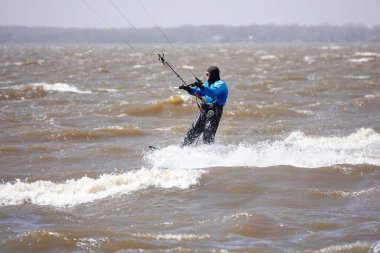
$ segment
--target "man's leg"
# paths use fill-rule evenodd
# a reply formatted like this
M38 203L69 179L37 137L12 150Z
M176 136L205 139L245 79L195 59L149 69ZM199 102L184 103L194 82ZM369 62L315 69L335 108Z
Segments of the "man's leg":
M193 122L185 137L183 143L182 141L181 147L187 146L190 145L201 135L205 128L206 122L206 117L204 113L202 112L201 111L196 121Z
M214 115L208 119L207 120L205 128L203 134L203 142L206 144L210 144L214 142L215 140L215 135L219 125L219 123L223 113L223 108L221 107L217 107L216 106Z

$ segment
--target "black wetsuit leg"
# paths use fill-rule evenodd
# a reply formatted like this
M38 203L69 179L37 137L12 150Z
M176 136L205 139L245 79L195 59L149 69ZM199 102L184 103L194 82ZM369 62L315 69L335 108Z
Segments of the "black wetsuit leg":
M191 145L203 132L205 128L207 119L205 114L202 110L199 114L198 118L193 122L184 139L184 140L181 145L182 147L185 146Z
M181 147L191 145L203 132L203 143L208 144L213 143L215 139L215 135L218 128L219 123L223 113L223 107L215 107L214 111L214 115L207 119L207 111L203 110L199 115L196 121L194 121L187 133L185 138L181 145Z
M210 144L214 142L215 140L215 135L219 125L223 112L223 107L215 107L214 111L214 115L208 119L207 120L205 128L203 134L203 142L206 144Z

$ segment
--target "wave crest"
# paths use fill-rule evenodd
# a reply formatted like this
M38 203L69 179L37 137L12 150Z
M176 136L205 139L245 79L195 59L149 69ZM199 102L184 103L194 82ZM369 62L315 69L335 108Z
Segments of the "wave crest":
M18 180L14 183L7 183L0 185L0 205L18 205L26 203L30 203L38 205L49 205L59 207L66 207L73 206L112 196L116 196L129 193L150 187L167 188L177 188L184 189L197 184L200 177L206 172L202 170L175 170L155 168L149 169L141 168L143 169L117 174L104 174L97 178L90 178L86 176L76 180L72 179L62 183L57 183L49 181L38 181L29 183Z
M338 164L350 164L354 165L363 164L380 165L380 135L371 129L360 129L349 136L337 137L309 136L299 131L291 133L286 139L270 142L261 142L253 144L245 143L237 145L224 145L218 144L193 147L180 148L176 146L171 146L161 149L149 154L145 157L153 166L169 168L175 167L188 168L228 167L240 167L244 166L263 167L286 165L305 168L309 168L326 167Z
M22 84L16 85L9 87L5 87L0 89L0 100L6 100L33 99L43 97L47 95L49 91L62 92L68 92L82 94L89 94L93 92L86 90L82 90L73 85L68 84L64 83L56 83L52 84L46 83L31 83L29 84Z

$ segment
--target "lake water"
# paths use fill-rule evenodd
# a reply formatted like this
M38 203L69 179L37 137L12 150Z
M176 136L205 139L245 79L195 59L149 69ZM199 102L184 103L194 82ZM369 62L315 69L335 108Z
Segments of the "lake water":
M160 45L140 45L135 50L122 45L0 45L0 228L0 252L206 252L380 252L380 44L309 44L295 43L290 44L224 44L218 45L196 44L170 46ZM183 148L178 147L188 128L199 112L193 98L177 88L181 83L171 71L158 62L157 53L163 53L177 71L190 83L194 80L189 69L202 78L208 66L217 65L221 70L221 77L228 85L230 93L214 144L205 146L201 140L194 146ZM151 152L148 145L163 147Z

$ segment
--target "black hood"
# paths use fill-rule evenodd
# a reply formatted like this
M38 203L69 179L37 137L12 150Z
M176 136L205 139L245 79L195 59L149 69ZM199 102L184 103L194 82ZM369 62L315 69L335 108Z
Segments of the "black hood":
M219 68L215 66L212 66L208 68L207 71L209 74L208 82L210 85L219 80L220 80L220 77L219 72L220 74Z

